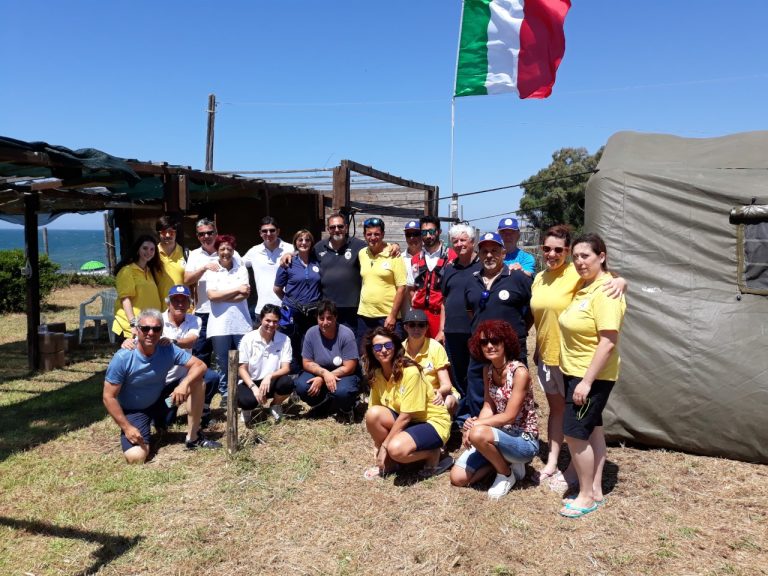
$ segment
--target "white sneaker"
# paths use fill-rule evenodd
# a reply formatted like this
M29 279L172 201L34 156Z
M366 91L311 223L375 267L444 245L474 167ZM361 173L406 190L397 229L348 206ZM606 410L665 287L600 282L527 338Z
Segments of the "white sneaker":
M247 426L249 425L252 419L252 410L249 410L241 409L240 417L240 421L246 425Z
M520 481L524 479L526 475L526 469L524 463L511 463L511 469L514 476L517 481Z
M279 422L283 416L283 409L282 405L272 405L270 408L270 415L274 418L275 422Z
M515 484L515 477L513 473L508 476L497 473L496 477L492 485L487 492L489 499L498 500L507 494Z

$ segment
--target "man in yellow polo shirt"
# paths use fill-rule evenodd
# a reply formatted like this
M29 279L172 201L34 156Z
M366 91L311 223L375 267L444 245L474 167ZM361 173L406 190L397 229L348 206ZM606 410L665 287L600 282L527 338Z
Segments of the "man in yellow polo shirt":
M369 218L363 222L364 236L367 246L359 252L360 271L362 282L358 312L358 333L362 334L380 325L402 334L402 325L397 321L405 297L406 285L406 271L402 258L390 258L389 249L384 241L385 223L379 218Z
M183 248L176 241L177 231L176 224L169 216L165 215L157 219L155 227L160 238L158 254L162 265L162 274L157 278L159 295L166 295L173 286L183 284L186 261ZM165 311L169 307L163 298L161 299L162 305L161 311Z

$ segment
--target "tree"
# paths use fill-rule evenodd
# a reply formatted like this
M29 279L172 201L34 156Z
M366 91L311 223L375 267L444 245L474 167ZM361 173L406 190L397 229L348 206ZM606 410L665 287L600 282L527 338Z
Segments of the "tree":
M523 182L521 186L524 192L520 202L519 214L531 222L535 228L544 229L555 224L569 224L578 232L584 225L584 201L586 184L592 171L596 168L605 147L601 147L593 156L584 148L563 148L553 153L551 164Z

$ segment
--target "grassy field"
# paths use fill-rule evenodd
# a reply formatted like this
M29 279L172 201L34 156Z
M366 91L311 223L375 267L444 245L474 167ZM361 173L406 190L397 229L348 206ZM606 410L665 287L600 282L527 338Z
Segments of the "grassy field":
M364 481L361 472L371 461L372 446L361 424L351 425L305 419L301 404L280 425L264 422L252 430L241 430L242 449L234 458L220 452L187 452L182 448L183 428L177 425L152 461L142 467L126 467L119 449L118 430L104 410L99 396L111 350L108 344L88 341L62 370L30 375L26 369L24 315L5 315L0 327L0 575L138 574L181 575L216 574L468 574L479 575L568 574L737 575L768 574L768 468L762 466L667 451L609 446L605 483L607 505L579 521L558 517L559 495L526 480L498 503L488 502L484 490L451 488L447 475L419 482L412 470L381 481ZM71 330L77 326L77 304L99 289L75 287L54 293L45 318L65 321ZM544 464L537 458L528 469L529 475ZM538 396L543 417L547 403ZM256 432L267 442L255 443Z

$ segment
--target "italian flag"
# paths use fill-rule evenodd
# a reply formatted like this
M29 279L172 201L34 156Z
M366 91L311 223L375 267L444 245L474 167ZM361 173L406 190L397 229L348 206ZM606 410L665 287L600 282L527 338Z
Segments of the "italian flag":
M556 72L565 51L564 21L570 6L570 0L464 0L456 78L455 96L517 93L520 98L545 98L549 96L555 81Z

